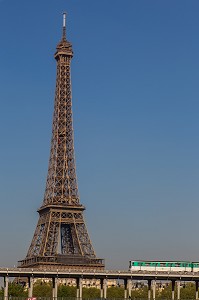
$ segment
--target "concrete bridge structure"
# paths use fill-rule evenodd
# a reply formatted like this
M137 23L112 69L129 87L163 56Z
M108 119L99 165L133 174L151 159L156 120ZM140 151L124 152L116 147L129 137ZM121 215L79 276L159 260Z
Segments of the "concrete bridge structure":
M138 280L141 281L148 281L148 300L156 298L155 294L156 290L156 281L170 281L172 284L172 300L174 300L174 291L176 283L177 285L177 300L181 299L180 298L180 282L195 282L196 291L195 295L195 299L198 299L198 292L199 272L166 272L160 271L156 272L152 271L110 271L106 270L102 271L72 270L49 270L47 269L43 270L39 269L23 268L0 268L0 277L4 278L4 300L8 300L8 285L10 278L28 278L28 297L32 298L33 294L33 285L34 279L38 279L47 278L52 280L53 290L52 299L57 300L57 296L58 284L59 279L70 278L76 280L77 288L77 298L81 299L83 297L82 292L82 279L96 279L100 280L100 297L106 299L107 297L107 279L123 280L124 284L124 299L130 298L132 289L132 281Z

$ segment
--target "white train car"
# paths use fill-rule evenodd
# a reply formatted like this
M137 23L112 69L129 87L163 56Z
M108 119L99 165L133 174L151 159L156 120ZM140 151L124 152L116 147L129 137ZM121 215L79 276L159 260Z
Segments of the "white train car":
M188 261L149 261L138 260L134 261L130 261L130 265L129 267L130 271L167 271L186 272L184 271L189 272L193 271L193 263ZM195 263L195 269L196 267L199 272L199 263Z
M199 262L192 262L192 271L195 272L199 272Z

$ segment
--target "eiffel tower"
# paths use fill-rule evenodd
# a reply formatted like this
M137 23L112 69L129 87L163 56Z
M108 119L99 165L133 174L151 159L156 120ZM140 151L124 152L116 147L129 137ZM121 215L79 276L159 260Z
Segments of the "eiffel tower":
M39 215L38 223L30 246L26 258L23 260L19 261L19 267L46 268L50 269L57 268L63 269L68 268L95 269L100 270L104 269L104 260L97 258L89 237L84 219L83 212L86 208L80 202L78 190L75 162L72 114L71 75L71 60L73 56L72 44L66 38L66 15L64 12L63 17L63 25L62 40L57 44L56 52L54 56L57 62L57 74L52 132L51 147L46 186L44 198L42 205L38 211Z

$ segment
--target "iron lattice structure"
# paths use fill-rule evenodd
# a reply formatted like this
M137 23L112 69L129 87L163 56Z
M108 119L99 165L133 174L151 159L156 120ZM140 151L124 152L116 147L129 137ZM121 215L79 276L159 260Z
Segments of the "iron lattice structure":
M64 13L63 26L63 33L62 38L56 49L55 58L57 62L57 69L56 86L54 110L52 134L51 147L46 186L43 203L39 210L39 220L29 249L26 258L18 263L20 267L46 267L77 268L82 267L86 268L103 269L104 265L103 260L97 258L90 240L87 230L83 215L85 207L80 204L75 163L74 146L72 113L71 78L71 60L73 56L72 45L66 38L66 32L65 15Z

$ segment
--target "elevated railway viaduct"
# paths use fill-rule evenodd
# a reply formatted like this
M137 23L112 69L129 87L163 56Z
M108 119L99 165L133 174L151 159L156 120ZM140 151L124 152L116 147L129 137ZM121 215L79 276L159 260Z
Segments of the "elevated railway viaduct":
M58 284L59 279L70 278L76 280L77 288L77 298L82 298L82 279L100 279L100 297L106 299L107 297L107 279L123 280L124 286L124 299L131 298L132 281L147 281L148 285L148 300L155 299L155 293L156 287L155 285L157 281L168 281L172 283L172 300L174 300L174 291L176 283L177 285L177 300L181 299L180 298L180 282L195 282L196 291L195 298L198 299L198 292L199 272L176 272L172 271L168 272L158 271L132 271L134 272L126 271L112 271L104 270L106 271L71 270L51 270L47 269L43 270L39 269L23 268L0 268L0 277L4 278L4 300L8 300L8 284L11 278L24 278L28 279L28 297L32 298L33 294L33 283L34 279L41 278L47 278L52 280L53 292L52 296L54 300L57 300L57 296Z

